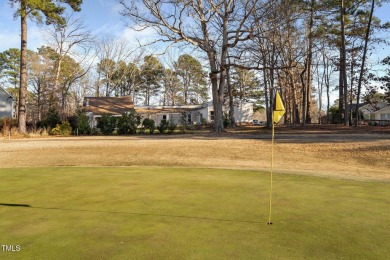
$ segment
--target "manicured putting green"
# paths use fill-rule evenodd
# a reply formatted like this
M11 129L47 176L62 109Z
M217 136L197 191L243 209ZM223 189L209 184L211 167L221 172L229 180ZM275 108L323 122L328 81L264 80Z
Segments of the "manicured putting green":
M387 259L390 254L390 183L367 182L278 174L274 174L273 225L267 225L269 205L269 174L254 171L170 168L70 168L24 168L0 170L0 244L19 246L21 250L16 252L0 250L0 259L135 259L139 258L156 259L330 259Z

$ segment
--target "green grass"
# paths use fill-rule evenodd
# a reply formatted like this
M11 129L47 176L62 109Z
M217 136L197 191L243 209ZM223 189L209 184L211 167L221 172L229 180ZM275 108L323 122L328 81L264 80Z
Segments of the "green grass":
M21 169L0 169L0 205L0 245L21 245L20 252L4 252L0 250L0 259L182 259L388 259L390 252L390 183L366 182L278 174L274 174L273 225L267 226L269 205L269 175L261 172L232 170L162 168L21 168ZM12 206L4 204L25 204L31 207Z

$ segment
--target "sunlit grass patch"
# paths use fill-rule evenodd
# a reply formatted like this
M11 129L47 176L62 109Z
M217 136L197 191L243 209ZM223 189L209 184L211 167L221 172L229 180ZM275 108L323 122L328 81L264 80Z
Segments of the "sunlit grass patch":
M390 253L390 235L388 231L390 224L390 183L364 182L314 177L274 174L273 225L268 226L269 194L269 175L263 172L251 171L183 168L109 167L84 168L60 167L55 168L35 168L1 169L0 174L0 244L5 245L20 245L20 252L0 252L0 258L17 258L63 259L71 257L86 259L166 258L173 259L193 258L200 259L265 259L295 259L299 258L330 259L386 259Z

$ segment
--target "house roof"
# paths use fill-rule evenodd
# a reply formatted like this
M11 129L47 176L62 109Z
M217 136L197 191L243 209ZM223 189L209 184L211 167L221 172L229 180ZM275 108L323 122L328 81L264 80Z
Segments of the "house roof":
M104 114L121 115L126 112L135 107L130 96L124 96L122 97L84 97L84 108L86 112L91 112L97 115L100 114Z
M374 113L388 106L389 106L389 104L384 102L376 102L378 103L370 104L366 104L360 107L359 106L359 110L363 112L364 113L369 114Z
M384 112L389 112L390 110L390 105L386 107L385 107L374 112L372 113L375 114L380 114Z
M11 98L14 100L14 97L2 87L0 85L0 91L2 91L6 94Z
M199 105L189 105L187 106L139 106L135 107L135 110L139 113L147 114L166 113L166 114L173 113L181 113L185 111L192 111L200 109L203 106Z

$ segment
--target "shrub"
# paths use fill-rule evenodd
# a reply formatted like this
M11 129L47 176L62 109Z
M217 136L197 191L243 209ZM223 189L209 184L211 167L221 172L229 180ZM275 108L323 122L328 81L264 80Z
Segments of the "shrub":
M97 126L100 130L103 135L108 135L112 134L116 127L117 123L117 122L116 118L109 114L103 114L99 121L98 122Z
M176 123L175 125L171 119L168 126L168 131L169 133L173 133L177 126Z
M64 123L63 121L60 128L61 134L62 135L71 135L72 133L72 128L69 122L68 121L64 121Z
M160 134L163 134L168 128L169 122L167 120L163 119L163 121L162 119L158 127L156 128L159 130Z
M53 135L60 135L60 124L57 124L56 127L55 127L50 130L50 134Z
M48 136L49 134L47 130L45 129L47 128L36 128L38 129L33 129L29 130L27 136L30 137L39 137Z
M91 135L101 135L101 133L100 129L96 128L92 128L91 131Z
M77 114L67 117L67 119L66 119L70 124L72 128L73 129L77 129L77 119L79 115Z
M224 114L223 121L224 128L227 128L230 124L231 122L229 116L226 114Z
M121 134L135 134L137 130L138 125L139 125L141 120L141 116L138 114L136 112L133 108L126 113L123 114L121 118L118 119L118 133Z
M10 131L13 126L13 120L9 118L2 118L1 122L0 123L0 128L2 132L2 135L7 136Z
M41 127L52 128L56 127L57 124L61 124L61 122L59 114L56 108L52 107L51 106L48 111L45 118L39 125Z
M142 123L142 125L143 125L145 129L149 129L151 135L152 134L153 134L154 131L156 127L155 128L155 123L153 119L145 118Z
M56 127L55 127L50 130L50 134L53 135L60 135L67 136L72 134L72 128L69 122L67 121L65 121L60 124L57 124Z
M90 128L89 120L88 116L84 113L80 113L77 117L76 122L76 126L78 130L78 133L83 135L90 134L91 132L91 126Z

